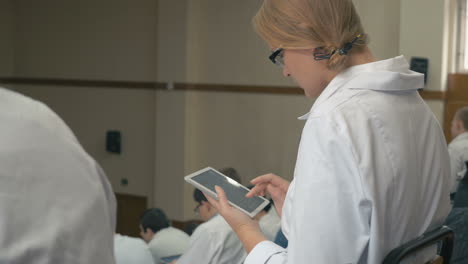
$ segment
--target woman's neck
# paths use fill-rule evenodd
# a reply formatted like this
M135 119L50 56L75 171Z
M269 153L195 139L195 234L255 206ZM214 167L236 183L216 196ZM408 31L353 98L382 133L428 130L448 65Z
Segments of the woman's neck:
M357 53L351 53L348 62L348 66L350 67L363 64L370 63L375 61L375 58L372 53L368 47L364 48L361 52Z

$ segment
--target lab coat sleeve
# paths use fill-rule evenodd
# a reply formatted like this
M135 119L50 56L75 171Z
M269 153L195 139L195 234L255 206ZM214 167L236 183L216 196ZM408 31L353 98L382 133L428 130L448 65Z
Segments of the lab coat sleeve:
M283 210L283 216L286 210L289 233L287 236L289 240L287 253L278 253L279 249L268 243L260 243L249 255L246 264L261 263L275 264L282 263L304 264L309 263L359 263L367 248L370 235L370 227L371 203L366 197L363 190L363 181L355 157L353 147L345 133L328 121L308 123L304 129L295 170L294 179L290 186ZM289 195L294 198L289 200Z
M283 248L270 241L263 241L255 246L254 248L247 257L244 264L255 264L260 263L277 264L281 264L286 263L287 257L287 251Z

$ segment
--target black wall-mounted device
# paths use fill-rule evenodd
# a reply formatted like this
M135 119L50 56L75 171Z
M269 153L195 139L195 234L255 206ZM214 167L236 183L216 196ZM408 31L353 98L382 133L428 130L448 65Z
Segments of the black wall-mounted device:
M416 57L412 57L410 63L410 68L411 70L416 72L423 73L424 75L424 82L427 83L428 69L429 60L426 58Z
M122 141L121 136L121 132L116 130L108 130L106 134L106 150L111 153L121 154L121 142Z

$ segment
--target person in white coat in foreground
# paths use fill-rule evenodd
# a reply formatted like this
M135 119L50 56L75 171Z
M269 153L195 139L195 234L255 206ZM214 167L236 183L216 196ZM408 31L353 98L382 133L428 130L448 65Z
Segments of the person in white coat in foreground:
M53 264L64 263L69 264L90 263L115 264L113 241L114 237L116 205L114 194L104 173L100 167L83 149L71 131L60 118L45 105L26 97L5 89L0 89L0 263L17 264Z
M294 79L309 97L318 97L309 112L299 119L306 120L301 139L292 183L272 174L263 175L252 180L254 187L246 196L271 194L282 220L282 229L289 241L288 249L284 249L265 239L255 221L228 204L223 190L217 186L218 200L207 197L238 235L248 253L245 264L264 263L288 263L295 264L318 263L343 264L347 263L380 264L390 250L442 224L450 210L449 191L450 163L446 144L440 125L417 91L425 85L423 75L409 70L409 66L403 56L376 62L367 45L367 37L351 0L265 0L254 19L257 32L269 45L273 52L269 59L282 67L283 74ZM411 263L424 263L435 255L435 247L416 255Z

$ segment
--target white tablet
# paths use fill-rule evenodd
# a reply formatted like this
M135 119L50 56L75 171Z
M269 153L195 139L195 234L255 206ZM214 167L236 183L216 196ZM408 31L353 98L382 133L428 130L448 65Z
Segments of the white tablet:
M263 208L269 204L269 201L263 197L257 196L250 198L244 197L249 191L249 189L214 169L210 167L208 167L184 177L186 181L205 193L216 199L218 198L214 187L217 185L225 191L227 198L230 204L247 214L252 218L260 212Z

